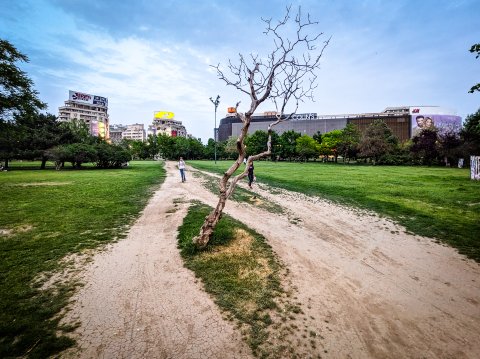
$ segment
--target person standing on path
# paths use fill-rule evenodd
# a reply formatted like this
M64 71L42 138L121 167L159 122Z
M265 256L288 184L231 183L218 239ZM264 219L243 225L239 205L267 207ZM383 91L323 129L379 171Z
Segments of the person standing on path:
M254 166L252 161L249 165L248 170L249 188L252 188L252 184L254 180Z
M185 163L183 159L183 157L180 157L178 164L178 169L179 167L182 182L184 182L186 181L185 170Z

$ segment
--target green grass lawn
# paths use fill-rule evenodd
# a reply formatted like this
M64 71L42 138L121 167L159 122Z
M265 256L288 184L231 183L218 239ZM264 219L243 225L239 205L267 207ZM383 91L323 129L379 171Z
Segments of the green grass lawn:
M146 204L152 193L165 178L165 172L161 162L147 161L143 162L131 162L129 168L101 170L90 167L80 170L65 169L61 171L48 170L31 170L40 163L11 163L11 171L0 173L1 200L0 204L0 357L46 357L72 345L72 340L57 333L60 310L65 306L72 291L72 286L67 285L49 290L39 290L40 283L33 284L41 273L54 271L62 268L61 259L69 254L96 247L124 236L126 230ZM59 328L67 331L72 328Z
M471 258L480 261L480 182L469 180L469 169L429 167L348 165L317 163L299 163L256 161L255 166L255 174L259 182L310 195L318 196L346 205L374 211L379 214L387 216L405 226L407 230L417 234L439 239L449 244ZM212 161L188 161L194 167L218 173L222 173L231 165L232 161L217 161L217 165Z

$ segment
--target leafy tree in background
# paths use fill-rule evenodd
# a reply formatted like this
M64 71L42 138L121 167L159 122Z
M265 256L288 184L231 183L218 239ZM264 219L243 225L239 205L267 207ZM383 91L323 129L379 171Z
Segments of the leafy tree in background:
M286 159L290 161L298 156L297 149L297 144L296 140L302 135L294 130L290 130L281 134L279 138L279 154L281 158Z
M446 166L450 166L456 162L462 155L462 142L460 136L457 132L453 131L449 131L438 134L438 147L439 155L443 157L443 161Z
M267 151L267 144L269 136L269 132L258 130L252 134L246 137L244 142L246 146L246 155L250 156ZM271 149L270 158L275 159L279 154L279 135L272 130L270 134L271 138Z
M65 127L66 131L69 133L69 137L66 141L66 143L85 143L92 144L96 142L97 138L91 135L89 127L85 122L78 119L74 119L68 122L61 122L61 126Z
M368 126L362 139L359 145L359 156L372 159L374 164L377 164L381 157L392 152L398 144L398 139L393 134L391 130L383 120L376 120Z
M226 155L228 159L234 159L236 158L238 154L236 145L238 137L236 136L230 136L225 142L225 155Z
M16 126L11 122L6 122L0 121L0 160L5 162L4 168L8 168L8 161L15 157L20 139L16 130Z
M159 154L160 150L160 146L158 142L158 138L157 135L149 135L145 143L147 150L149 156L147 157L153 159Z
M17 158L34 160L38 159L42 160L41 169L44 169L48 159L47 150L58 145L72 143L77 139L75 135L70 128L63 123L58 122L56 116L51 114L43 114L27 114L20 117L16 120L15 124L17 135L20 139L17 144L17 152L15 156Z
M311 137L307 135L303 135L299 137L298 137L296 141L296 151L301 158L305 161L306 161L310 158L315 157L315 159L318 155L318 143Z
M149 154L148 153L148 149L146 145L143 141L139 140L130 140L129 143L129 150L132 157L132 159L144 159L148 158Z
M258 130L251 134L246 137L244 142L246 146L246 153L247 157L252 155L266 151L267 149L268 134L266 131Z
M342 130L333 130L322 135L322 141L318 148L320 153L326 156L330 156L330 155L334 156L334 160L336 163L339 154L338 147L341 141Z
M477 60L480 56L480 43L478 44L476 44L472 45L469 51L472 53L476 53L476 58ZM469 93L473 93L476 91L480 91L480 83L478 83L472 87L469 91Z
M0 39L0 154L1 158L5 163L5 167L8 168L8 162L18 151L18 146L23 137L17 133L17 128L10 123L23 116L36 114L41 110L46 108L46 104L39 100L37 96L38 94L33 88L33 81L15 64L18 62L28 62L28 57L20 52L8 41Z
M0 121L13 121L15 116L38 112L38 111L46 108L46 104L39 100L37 96L38 94L33 88L33 81L28 77L26 73L20 70L15 62L29 62L28 57L20 52L8 41L0 39Z
M73 143L75 144L66 145L67 161L71 162L72 166L79 169L83 163L96 162L98 158L97 151L93 145L82 143Z
M465 149L466 155L480 155L480 109L475 113L467 116L464 122L463 127L460 133L461 138L464 142Z
M203 145L199 140L195 138L179 137L174 137L175 149L174 159L178 160L181 156L186 160L191 160L203 158L204 149ZM224 144L221 142L217 142L217 157L221 158L225 157Z
M348 123L342 131L339 142L337 146L337 151L343 156L343 160L346 164L346 159L350 160L352 158L356 158L357 156L359 145L361 138L361 134L357 127L353 123Z
M47 157L51 160L55 162L55 170L59 170L64 167L64 163L70 160L71 159L70 152L66 145L59 145L61 146L56 146L47 150L46 153Z
M317 131L312 137L318 144L321 144L322 142L322 135L321 131Z
M214 157L215 151L215 142L213 138L209 138L205 147L204 152L204 156L206 159L213 160L215 156ZM217 141L217 145L219 144ZM218 148L217 149L218 151Z
M418 161L422 164L431 165L438 159L439 153L437 148L438 134L436 129L427 128L422 130L419 134L412 139L411 151L414 157Z
M202 159L204 156L204 147L200 139L194 138L188 138L189 146L189 159ZM224 148L224 146L221 147Z
M160 154L163 158L168 159L173 159L176 153L175 150L175 141L173 137L164 134L160 134L162 135L157 136L158 145L160 150Z
M125 149L120 146L110 144L106 142L103 142L95 145L96 153L96 161L97 167L104 168L117 168L122 167L125 163L129 161L131 157L130 153Z

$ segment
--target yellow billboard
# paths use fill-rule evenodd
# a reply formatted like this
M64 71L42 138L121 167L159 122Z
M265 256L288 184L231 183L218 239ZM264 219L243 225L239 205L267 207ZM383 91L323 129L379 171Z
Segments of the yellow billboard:
M106 136L106 128L104 123L102 122L98 122L98 136L102 137L100 138L105 138Z
M173 112L163 111L159 111L154 113L154 118L163 119L172 119L174 118L174 114Z

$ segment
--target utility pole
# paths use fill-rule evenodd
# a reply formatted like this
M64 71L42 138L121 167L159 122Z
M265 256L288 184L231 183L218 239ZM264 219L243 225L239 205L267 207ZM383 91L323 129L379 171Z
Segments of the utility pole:
M220 102L220 97L221 96L217 95L216 100L213 100L212 97L210 97L210 101L214 104L215 108L215 116L214 135L214 145L215 145L214 149L214 153L215 165L217 162L217 136L216 117L217 109Z

